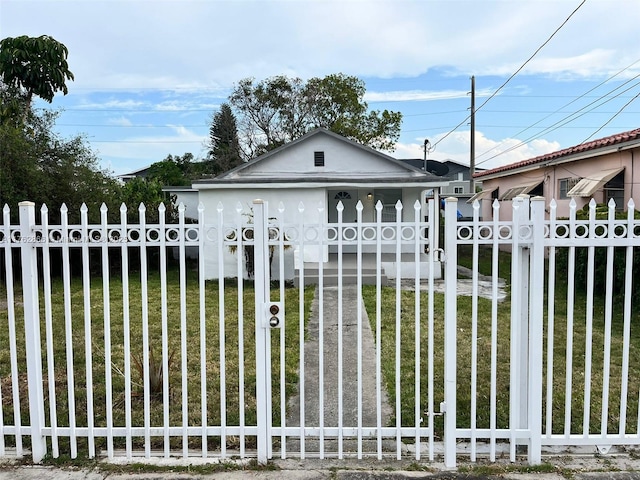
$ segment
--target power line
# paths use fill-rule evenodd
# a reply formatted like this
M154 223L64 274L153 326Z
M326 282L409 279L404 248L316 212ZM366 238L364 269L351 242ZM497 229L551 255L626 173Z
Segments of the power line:
M536 138L537 136L545 134L562 127L594 110L600 106L613 100L619 97L622 94L618 94L601 102L600 104L596 105L592 108L581 113L580 112L590 106L598 102L596 101L592 102L579 110L565 117L557 122L546 128L542 131L515 145L502 152L500 152L478 163L480 164L484 163L503 154L508 153L526 144ZM622 92L624 93L640 85L640 80ZM613 90L614 91L621 87L620 86ZM483 155L492 150L490 150L482 154ZM639 75L634 78L638 78ZM601 97L602 99L606 97Z
M586 111L579 114L577 113L596 102L593 102L574 113L562 119L534 135L502 152L500 152L487 159L483 160L480 164L484 163L503 154L508 153L528 143L533 140L538 136L548 133L559 128L564 128L567 124L576 120L597 108L601 105L618 97L615 96ZM640 85L640 81L630 88Z
M198 140L141 140L91 140L91 143L116 143L139 144L196 144L194 143L201 144L206 139L202 139Z
M593 98L593 96L589 96L588 94L594 91L635 65L640 62L640 59L637 60L620 70L597 85L556 110L528 127L521 130L512 137L516 137L521 134L534 127L554 114L558 113L565 108L583 98ZM597 100L588 104L580 109L576 112L572 112L569 116L565 117L555 124L554 125L567 119L600 100L626 85L640 76L640 75L636 75L636 76L624 82L606 94L597 96ZM491 159L504 153L507 153L529 141L535 137L531 137L524 142L513 147L490 158ZM494 148L485 151L476 158L480 158L496 149ZM547 133L550 131L548 126L544 132ZM620 94L613 98L619 98L623 96ZM633 100L637 97L629 97ZM489 160L489 159L480 162L483 163ZM627 89L621 93L626 93ZM615 113L621 113L619 111Z
M184 124L176 125L165 124L159 125L116 125L94 124L75 124L57 123L56 126L75 127L88 127L111 128L174 128L178 127L183 128L202 128L209 129L209 126L205 125L182 125Z
M615 118L629 105L636 99L640 96L640 90L635 96L635 97L630 100L622 107L604 124L594 132L588 137L581 142L581 144L585 143L587 141L600 131L607 125Z
M574 10L552 34L543 44L538 47L535 51L511 76L478 107L475 110L476 112L484 107L484 105L493 98L539 53L564 26L571 18L587 1L583 0ZM433 144L433 149L441 142L471 118L470 114L464 120L457 125L454 129L450 131L443 137Z

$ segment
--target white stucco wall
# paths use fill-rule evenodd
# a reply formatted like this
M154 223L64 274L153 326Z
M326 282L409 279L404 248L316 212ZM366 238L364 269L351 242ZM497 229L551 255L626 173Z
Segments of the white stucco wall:
M319 204L325 205L326 198L324 190L314 189L290 189L286 190L274 189L251 190L247 189L225 189L223 190L203 190L200 195L200 200L205 208L204 212L205 224L209 225L218 224L218 206L221 201L223 208L223 221L225 225L237 225L238 219L237 205L240 204L244 213L251 213L253 206L253 201L258 198L268 203L268 218L280 218L279 206L281 202L286 207L282 214L284 223L299 223L302 215L306 223L320 222ZM207 241L205 248L205 275L207 279L219 278L219 268L217 246ZM224 277L237 278L237 254L224 250ZM285 254L285 278L291 280L294 276L294 252L287 250ZM305 261L317 261L318 253L317 248L309 247L305 250ZM279 279L278 256L277 251L273 260L272 279ZM301 214L298 209L300 202L304 203L305 211Z
M376 191L372 188L333 187L329 190L319 187L309 188L275 189L271 188L201 190L200 201L204 204L205 225L213 225L218 223L218 206L221 201L223 208L223 223L232 226L237 225L238 219L237 205L241 205L243 213L251 212L254 199L260 199L267 202L270 218L280 218L279 206L281 202L284 207L283 222L298 225L303 219L305 224L336 222L337 216L334 211L330 213L328 209L335 209L337 202L333 197L336 191L343 190L351 192L354 200L343 215L343 221L349 223L356 220L355 204L359 199L363 204L363 222L375 222L374 197L368 198L366 193ZM424 197L424 190L420 187L404 189L402 195L403 208L402 217L403 221L414 221L414 202ZM207 279L219 278L218 250L215 244L208 242L205 247L205 275ZM321 251L317 245L306 245L304 249L304 262L328 261L328 252L336 250L331 247L324 247ZM300 258L300 252L291 249L285 251L285 279L294 279L296 260ZM224 250L224 277L237 277L237 253ZM273 261L272 278L279 279L278 256L277 251ZM395 245L383 245L383 252L395 252ZM423 202L420 214L420 221L425 221L426 207ZM375 245L364 247L364 252L375 252ZM411 245L405 245L402 250L408 252L413 251ZM301 201L305 208L303 214L299 212L298 207ZM348 253L352 249L348 247L343 250ZM323 210L318 210L321 205Z
M319 134L308 138L304 141L290 146L285 150L274 153L267 158L247 165L241 172L242 178L246 179L267 177L283 179L310 175L315 176L329 175L333 177L343 175L353 178L377 177L392 178L396 176L406 177L408 172L406 168L388 160L370 151L326 135ZM324 166L320 167L314 166L314 155L316 151L324 152ZM421 175L416 172L416 176Z

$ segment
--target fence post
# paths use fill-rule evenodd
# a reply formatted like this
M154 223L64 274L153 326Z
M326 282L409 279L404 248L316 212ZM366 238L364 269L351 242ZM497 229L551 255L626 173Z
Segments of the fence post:
M39 306L36 239L34 230L35 222L35 204L31 202L20 202L19 206L21 250L21 261L23 296L28 389L32 456L33 462L40 463L46 453L46 441L42 431L45 424L42 366Z
M543 383L543 319L544 297L544 231L545 201L543 197L534 197L531 202L532 242L530 264L530 294L529 303L530 307L529 324L529 383L528 390L529 394L528 425L531 436L528 453L528 460L531 465L541 464L542 407Z
M518 428L526 429L528 425L529 399L529 374L528 370L529 348L529 313L530 275L530 238L526 238L530 222L530 207L529 196L525 194L516 196L520 206L518 227L523 229L525 238L519 238L519 264L518 271L519 291L519 315L517 321L519 321L519 336L517 340L519 356L518 362L519 368L518 378L519 382L518 392L519 396L519 411ZM513 234L520 235L520 231Z
M456 332L457 328L457 199L449 197L445 201L445 311L444 344L445 351L444 366L444 401L445 405L444 426L444 458L445 468L456 468L456 410L457 380L456 376L457 362Z
M254 225L254 274L255 298L256 372L256 391L257 425L258 432L257 439L257 459L259 464L266 464L271 455L271 367L270 332L267 326L266 311L265 307L270 298L270 270L268 264L268 205L266 201L255 199L253 203Z

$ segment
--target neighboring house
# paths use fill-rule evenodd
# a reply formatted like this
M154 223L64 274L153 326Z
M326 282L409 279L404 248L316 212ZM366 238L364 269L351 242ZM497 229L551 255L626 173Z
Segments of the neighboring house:
M427 171L441 177L448 182L441 188L439 193L441 197L455 197L459 199L458 210L462 218L471 218L473 214L472 205L466 201L473 196L475 192L471 192L471 183L470 166L448 159L441 162L429 159L426 162ZM425 170L425 163L424 159L402 159L401 161L406 163L421 170ZM433 192L427 192L426 200L433 197ZM481 182L475 181L475 188L481 188ZM479 169L475 171L480 171L485 169Z
M225 222L236 222L236 206L240 203L245 210L251 208L252 201L258 198L269 202L270 215L274 217L281 202L285 208L283 221L300 223L299 203L305 205L304 220L308 223L337 222L337 204L341 201L344 207L343 222L356 222L356 205L359 200L363 203L362 222L373 222L375 217L374 205L379 201L383 203L382 221L394 221L396 217L396 203L399 199L404 206L403 220L414 220L414 202L421 200L421 218L425 219L427 208L423 200L427 191L437 190L447 184L446 180L413 167L382 153L324 129L316 129L293 141L216 177L194 182L192 187L199 192L199 201L205 206L205 221L211 221L220 203L224 206L223 214ZM308 246L301 252L292 252L287 259L286 278L294 278L294 258L310 262L327 261L329 250L320 251L317 247ZM206 278L216 278L218 270L214 254L205 259ZM231 272L236 257L232 255L228 260Z
M138 177L142 178L146 178L150 170L150 166L142 168L125 174L118 175L117 178L121 180L124 183L126 183L133 179Z
M469 200L480 200L484 219L492 218L492 202L496 199L503 203L500 210L500 220L511 220L511 208L505 208L505 202L509 202L519 194L527 194L531 196L543 196L548 204L554 198L557 203L557 217L568 217L570 200L574 199L579 209L584 207L593 197L597 203L607 203L611 198L615 201L617 210L626 210L628 201L633 198L637 206L640 198L640 146L640 128L613 135L519 162L477 173L473 177L483 182L483 190Z

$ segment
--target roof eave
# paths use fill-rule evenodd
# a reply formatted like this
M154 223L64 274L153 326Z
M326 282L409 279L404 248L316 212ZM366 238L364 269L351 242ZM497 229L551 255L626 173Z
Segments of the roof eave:
M538 162L506 170L499 171L492 174L483 174L481 173L474 175L474 179L478 179L479 181L490 180L507 176L514 175L525 172L576 161L631 149L640 146L640 139L635 139L630 141L622 143L600 147L583 152L574 153L554 159L542 160Z
M357 188L369 186L374 187L403 187L422 186L426 188L440 187L448 185L448 181L434 180L426 178L372 179L311 179L302 182L298 180L294 181L285 181L273 179L264 179L249 182L245 179L236 181L230 180L201 183L195 183L191 186L197 190L232 189L262 189L271 188L292 189L297 188L302 189L336 187L347 187L351 186Z

